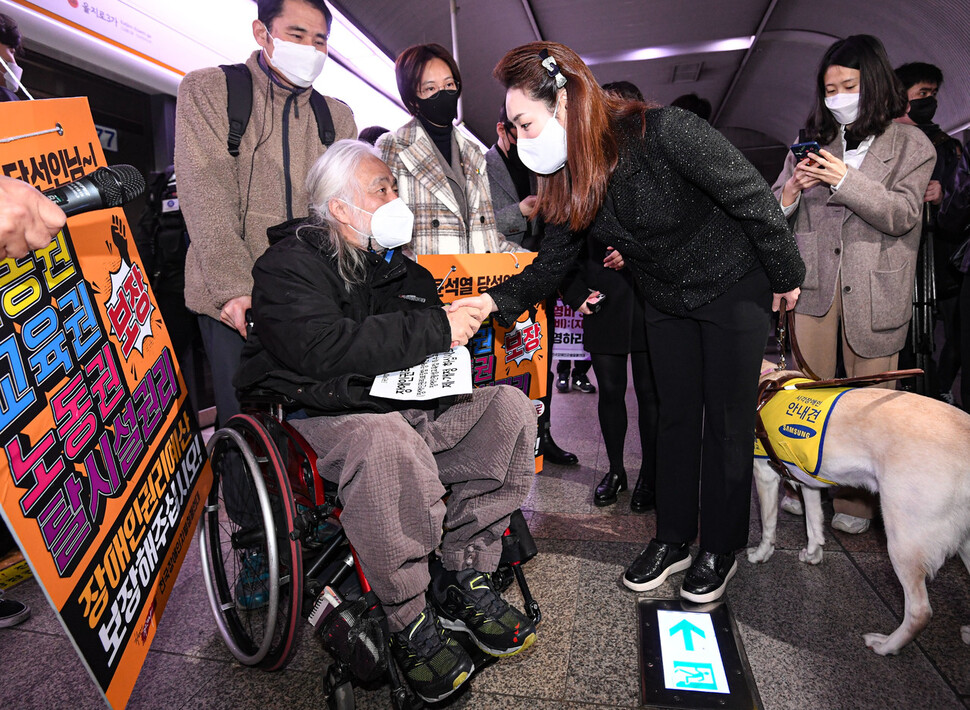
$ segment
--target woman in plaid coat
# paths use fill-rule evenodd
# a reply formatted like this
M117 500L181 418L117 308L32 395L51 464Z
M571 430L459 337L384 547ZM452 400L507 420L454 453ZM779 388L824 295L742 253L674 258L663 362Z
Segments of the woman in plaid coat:
M496 229L487 176L485 158L477 146L458 132L452 125L457 115L457 103L461 90L460 72L452 55L440 44L412 46L402 52L396 61L396 78L401 97L413 118L395 132L383 135L376 144L398 182L399 195L415 215L414 231L411 247L413 254L481 253L519 250L518 246L503 239Z

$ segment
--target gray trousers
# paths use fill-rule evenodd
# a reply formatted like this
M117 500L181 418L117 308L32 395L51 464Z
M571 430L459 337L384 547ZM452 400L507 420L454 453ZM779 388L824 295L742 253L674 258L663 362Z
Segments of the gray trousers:
M428 555L440 545L443 565L448 570L474 569L493 573L503 552L501 540L512 512L519 508L530 490L535 468L534 453L536 418L534 406L522 392L506 385L474 390L473 394L460 396L455 404L441 414L416 409L379 415L366 413L289 420L317 451L318 473L336 484L342 507L341 524L355 549L363 572L386 610L391 631L401 630L424 609L429 582ZM450 494L446 502L442 500L447 488Z

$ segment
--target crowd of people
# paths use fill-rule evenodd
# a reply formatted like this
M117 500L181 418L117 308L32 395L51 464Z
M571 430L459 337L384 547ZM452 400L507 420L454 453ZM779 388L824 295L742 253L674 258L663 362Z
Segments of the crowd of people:
M508 326L535 303L561 300L585 316L585 345L598 388L598 416L610 467L591 492L596 506L612 506L630 483L624 464L628 364L637 398L641 465L629 506L637 514L656 508L656 534L625 570L623 585L642 593L684 570L681 597L700 604L721 598L737 568L735 553L747 544L758 381L773 311L792 308L806 364L821 378L894 370L906 346L922 230L934 229L938 271L948 271L953 283L939 301L948 339L940 374L941 396L948 396L960 365L970 361L970 306L970 249L960 248L970 215L970 165L966 151L932 122L943 74L929 64L908 64L894 71L880 40L861 34L834 42L817 66L813 108L795 142L809 145L806 156L789 155L773 187L709 121L711 104L690 94L665 107L651 103L628 81L601 86L576 52L555 42L534 42L506 52L493 72L506 91L492 148L485 155L453 125L464 86L456 59L440 44L421 44L402 51L395 64L400 99L413 118L394 131L374 126L358 133L351 106L311 89L327 58L331 13L323 0L258 0L252 34L260 48L235 69L251 77L252 111L241 135L227 113L229 71L224 67L190 72L178 91L175 157L181 205L191 240L186 260L185 301L197 316L212 371L219 422L239 412L239 392L258 386L289 397L288 419L316 448L320 475L337 484L347 533L388 617L394 654L415 691L431 703L454 693L475 669L453 632L467 633L486 654L508 657L528 647L537 638L534 623L495 592L490 576L499 563L502 532L530 490L537 435L547 462L573 466L579 459L551 440L548 398L537 427L533 405L519 390L501 385L426 405L374 398L367 386L376 375L418 364L430 355L466 344L488 317ZM531 266L487 292L445 305L417 255L538 251ZM18 257L42 244L64 223L51 204L23 184L0 177L0 257ZM870 495L847 489L836 493L834 527L852 534L865 531L876 510ZM559 365L556 387L595 393L585 368ZM782 506L799 513L801 504L790 490ZM0 31L0 58L12 40ZM962 400L970 403L970 381L964 377Z

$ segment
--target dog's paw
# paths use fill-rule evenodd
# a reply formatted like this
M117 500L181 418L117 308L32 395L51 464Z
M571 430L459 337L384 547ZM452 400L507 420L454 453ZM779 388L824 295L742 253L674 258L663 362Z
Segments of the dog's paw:
M862 635L867 646L879 655L895 655L900 650L887 643L890 637L884 634L872 633Z
M816 565L822 562L823 556L823 549L819 547L812 551L807 548L803 548L799 553L799 560L804 563Z
M961 637L964 643L970 645L970 625L961 627Z
M747 556L750 563L762 563L767 561L772 555L775 549L773 545L763 540L758 547L747 548Z

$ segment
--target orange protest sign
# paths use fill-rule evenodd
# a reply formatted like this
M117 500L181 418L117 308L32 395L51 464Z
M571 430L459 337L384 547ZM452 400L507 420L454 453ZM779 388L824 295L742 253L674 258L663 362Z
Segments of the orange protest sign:
M510 328L503 327L490 318L486 319L475 336L468 344L472 360L472 384L477 387L507 384L522 390L534 403L539 414L545 410L541 399L547 392L548 361L550 346L547 330L547 313L543 302L526 311ZM439 292L442 301L448 303L462 297L478 295L521 271L534 260L536 253L511 253L439 255L420 255L417 261L431 272L440 285ZM537 470L541 470L541 458L537 463Z
M211 478L204 447L170 341L122 209L96 211L72 217L50 245L21 259L0 260L0 504L4 518L89 671L113 708L126 705L189 545ZM106 165L85 98L0 103L0 171L43 190L65 184Z

